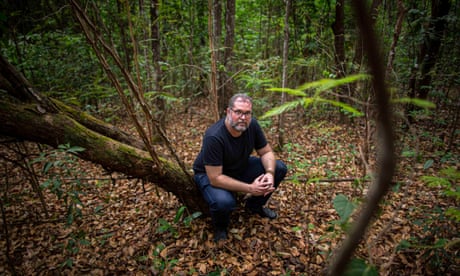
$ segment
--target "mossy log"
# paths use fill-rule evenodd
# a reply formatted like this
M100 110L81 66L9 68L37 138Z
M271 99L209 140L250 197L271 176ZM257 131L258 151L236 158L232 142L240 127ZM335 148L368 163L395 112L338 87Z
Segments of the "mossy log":
M100 165L109 171L120 172L128 176L141 179L152 183L175 195L191 211L206 211L205 204L198 189L191 179L190 175L184 172L179 166L165 158L160 158L161 166L156 166L148 152L144 150L143 143L113 126L97 119L88 114L78 110L54 99L45 97L32 89L25 78L0 56L0 118L0 135L8 136L23 140L35 142L55 147L65 143L86 149L78 154L81 158ZM26 97L27 92L32 94Z

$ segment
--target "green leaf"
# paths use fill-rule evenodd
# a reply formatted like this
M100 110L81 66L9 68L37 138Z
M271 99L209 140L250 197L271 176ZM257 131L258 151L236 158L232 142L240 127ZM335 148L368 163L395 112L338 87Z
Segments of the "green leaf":
M345 223L349 218L353 212L355 208L355 205L350 201L348 199L345 195L341 194L339 194L334 198L333 203L333 205L340 217L340 221L341 223Z
M320 99L317 101L320 101L325 102L338 107L342 108L342 109L351 113L355 116L363 116L364 114L356 109L349 105L338 101L324 99Z
M355 75L347 76L347 77L339 79L323 79L305 84L297 88L297 89L301 90L314 89L321 92L338 86L350 83L361 80L369 79L369 75L365 74L357 74Z
M460 209L455 207L449 207L445 212L445 214L455 220L456 223L459 223L460 221Z
M293 227L292 228L291 227L292 231L297 232L302 230L302 228L298 226Z
M49 169L51 169L53 167L54 163L52 162L46 162L43 168L43 173L46 174L48 173Z
M406 249L411 247L412 246L410 242L407 240L402 240L399 244L397 248L398 248L398 250Z
M421 179L424 182L430 187L434 187L438 186L445 187L450 187L451 185L450 181L448 179L440 177L434 176L422 176Z
M85 150L85 148L76 146L73 146L69 148L68 147L67 152L73 153L76 153L81 152Z
M175 217L174 219L174 223L178 223L184 212L186 208L185 206L181 206L177 212Z
M369 265L365 263L365 261L361 259L353 258L350 262L347 267L344 274L346 276L356 276L360 275L365 276L378 276L378 273L375 267Z
M290 95L304 97L308 96L307 95L307 94L299 89L283 88L269 88L268 91L279 92L284 92Z
M265 119L265 118L278 115L286 111L291 110L293 109L301 104L302 100L298 100L294 101L288 102L282 105L271 109L261 116L260 119Z
M392 102L395 103L403 103L412 104L419 107L428 109L432 109L436 108L436 105L433 103L429 101L421 99L416 98L412 98L404 97L405 98L393 99Z
M433 165L434 161L433 159L430 159L426 161L423 167L424 169L425 170L429 168Z

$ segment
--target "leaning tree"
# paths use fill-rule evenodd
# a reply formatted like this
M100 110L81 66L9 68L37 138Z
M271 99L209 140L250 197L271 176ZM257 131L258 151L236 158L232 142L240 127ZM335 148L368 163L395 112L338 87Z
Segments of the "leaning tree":
M163 157L155 151L151 155L152 147L148 150L142 140L134 137L117 128L71 106L65 104L53 98L47 97L35 89L20 72L2 56L0 56L0 121L0 135L12 137L17 139L35 142L55 147L66 143L86 149L79 153L79 157L99 165L111 172L117 172L152 183L175 195L191 211L206 211L205 205L187 169L170 158Z

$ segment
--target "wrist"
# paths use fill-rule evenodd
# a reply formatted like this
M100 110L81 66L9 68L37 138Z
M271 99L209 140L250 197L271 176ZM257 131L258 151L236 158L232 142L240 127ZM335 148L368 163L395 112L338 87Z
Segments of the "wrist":
M269 173L273 175L274 175L274 169L267 169L266 168L265 173Z
M246 192L248 194L252 194L252 192L253 188L252 190L253 186L252 183L249 183L249 185L247 185L248 188Z

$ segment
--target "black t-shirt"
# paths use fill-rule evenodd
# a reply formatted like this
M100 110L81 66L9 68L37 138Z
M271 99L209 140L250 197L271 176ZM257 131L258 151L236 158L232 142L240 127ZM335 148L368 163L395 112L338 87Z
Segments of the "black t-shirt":
M266 146L267 142L266 138L259 124L256 119L252 118L248 128L238 137L233 137L227 129L225 125L225 117L208 128L204 135L201 151L194 162L193 167L195 173L205 173L205 165L214 166L223 166L223 174L230 176L236 176L246 168L248 163L248 159L254 149L257 150Z

